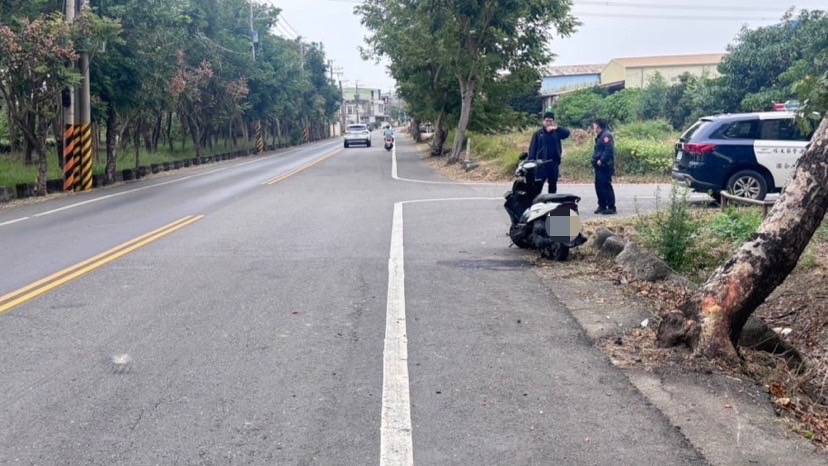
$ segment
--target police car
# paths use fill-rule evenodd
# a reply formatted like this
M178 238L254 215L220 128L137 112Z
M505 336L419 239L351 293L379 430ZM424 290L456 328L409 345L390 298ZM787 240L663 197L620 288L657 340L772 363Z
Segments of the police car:
M708 193L718 199L720 192L725 191L735 195L761 201L768 193L781 191L791 179L798 159L805 151L811 135L803 132L795 120L795 112L769 112L762 113L727 114L702 118L685 131L676 145L676 159L672 173L673 179L690 187L695 191Z

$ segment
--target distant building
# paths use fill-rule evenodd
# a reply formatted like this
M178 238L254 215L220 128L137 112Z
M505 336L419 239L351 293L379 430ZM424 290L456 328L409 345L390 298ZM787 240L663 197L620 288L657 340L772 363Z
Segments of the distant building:
M543 98L543 108L551 107L560 95L576 90L598 86L601 82L601 73L605 65L594 64L594 65L551 66L544 70L541 89L541 94Z
M371 125L378 125L387 120L387 97L381 89L363 88L357 88L343 88L343 98L344 102L343 109L345 113L345 120L346 124L355 124L359 123Z
M717 68L726 54L718 53L716 54L705 54L620 58L611 60L600 74L600 82L605 85L613 83L623 83L623 88L642 88L647 86L650 81L657 73L666 79L668 83L675 82L682 75L686 73L697 76L705 75L716 78L719 74Z

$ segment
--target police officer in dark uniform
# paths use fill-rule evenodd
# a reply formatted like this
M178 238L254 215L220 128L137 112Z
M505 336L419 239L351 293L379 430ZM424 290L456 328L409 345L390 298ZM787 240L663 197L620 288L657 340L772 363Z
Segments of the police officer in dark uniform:
M537 192L542 192L544 182L548 182L548 193L557 193L557 184L559 177L562 152L562 141L570 136L570 130L558 126L553 112L547 110L543 117L543 128L533 135L527 159L545 162L539 166L536 172Z
M614 146L614 136L609 130L606 120L600 119L596 119L593 124L593 129L596 135L595 147L592 162L595 172L595 187L598 200L598 208L594 213L605 215L613 215L617 213L616 207L614 190L612 184L612 178L614 174L614 159L615 155Z

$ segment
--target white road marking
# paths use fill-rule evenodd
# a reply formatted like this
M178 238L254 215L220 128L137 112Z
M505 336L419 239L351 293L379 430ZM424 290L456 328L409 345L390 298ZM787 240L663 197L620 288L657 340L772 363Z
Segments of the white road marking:
M153 188L180 182L193 178L204 176L227 170L265 161L273 159L270 157L264 157L258 159L215 169L204 172L186 176L163 182L114 193L75 203L69 205L35 214L31 217L27 217L0 224L2 226L34 218L46 216L105 200ZM308 147L298 147L279 154L280 156L289 155Z
M437 202L460 201L499 201L504 200L504 196L498 197L471 197L449 198L432 198L413 200L403 201L399 203L403 204L413 204L420 203Z
M413 447L407 352L407 343L404 260L403 208L404 204L455 201L482 201L501 200L502 198L487 197L443 198L413 200L394 203L394 207L388 267L388 283L386 325L383 356L383 384L381 417L380 466L413 466Z
M407 345L404 280L403 211L403 203L396 203L394 209L390 250L386 324L383 358L383 387L381 417L380 466L413 466L413 450L407 354Z
M21 217L23 218L19 218L4 222L0 223L0 226L4 226L13 224L24 221L29 219L31 217Z
M392 150L392 179L399 181L414 183L438 185L448 185L481 186L508 186L508 183L498 183L476 182L461 182L439 181L423 180L406 178L398 176L398 168L396 151L397 145L395 144Z

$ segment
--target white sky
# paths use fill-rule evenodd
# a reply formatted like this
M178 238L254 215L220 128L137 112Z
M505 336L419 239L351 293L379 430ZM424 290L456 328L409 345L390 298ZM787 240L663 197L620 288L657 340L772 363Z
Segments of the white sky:
M574 0L575 12L583 24L573 35L566 39L552 38L552 49L558 56L554 64L564 65L604 63L613 58L631 56L721 52L730 43L744 24L754 27L774 23L790 5L800 8L828 8L828 0ZM357 17L352 11L358 0L263 0L280 7L287 24L308 40L324 44L327 54L343 72L346 86L352 86L357 79L361 86L392 89L395 83L387 74L384 66L361 60L358 48L363 42L364 32ZM720 20L711 20L710 17L725 17Z

